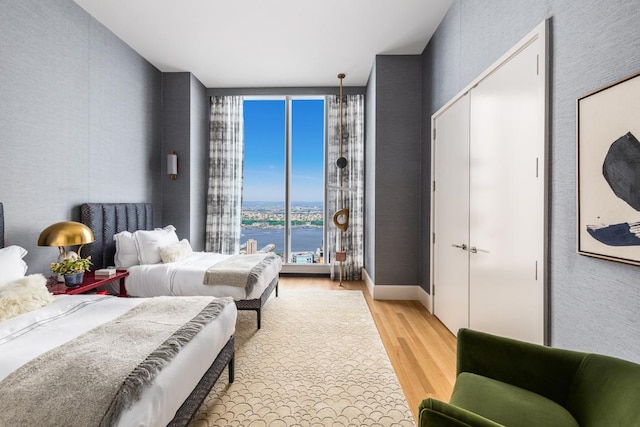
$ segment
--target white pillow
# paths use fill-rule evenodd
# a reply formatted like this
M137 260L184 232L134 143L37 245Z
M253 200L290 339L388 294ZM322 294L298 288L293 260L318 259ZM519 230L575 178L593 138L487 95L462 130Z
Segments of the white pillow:
M156 264L162 261L158 247L167 246L174 243L177 243L179 240L175 231L175 227L169 225L161 229L149 230L139 230L133 233L133 235L137 250L140 264Z
M22 258L28 253L25 249L19 246L13 245L0 249L0 285L11 282L25 276L27 269L27 265Z
M134 238L132 233L128 231L123 231L114 235L114 238L116 246L116 250L114 259L115 267L118 268L125 269L135 265L139 264L139 260L138 253Z
M33 274L16 280L6 284L0 288L0 321L2 321L39 308L45 306L56 299L48 290L46 286L47 279L41 274Z
M190 244L187 239L183 239L177 243L174 243L166 246L158 247L161 259L163 263L175 262L186 258L190 256L193 252Z

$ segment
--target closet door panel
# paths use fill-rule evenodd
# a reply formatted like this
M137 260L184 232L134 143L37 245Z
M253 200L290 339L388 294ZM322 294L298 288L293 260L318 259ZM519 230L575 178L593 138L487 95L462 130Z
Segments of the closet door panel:
M542 344L544 337L544 302L543 278L538 273L538 264L543 261L544 215L544 180L538 168L544 159L544 92L544 80L538 74L538 57L541 41L535 41L484 79L471 91L470 108L470 234L469 283L470 327L492 333Z
M433 206L433 219L435 238L433 260L433 282L435 286L434 305L434 313L455 335L460 328L469 326L468 253L467 248L469 233L469 96L465 95L459 99L433 121L436 135L433 152L435 189L432 200Z

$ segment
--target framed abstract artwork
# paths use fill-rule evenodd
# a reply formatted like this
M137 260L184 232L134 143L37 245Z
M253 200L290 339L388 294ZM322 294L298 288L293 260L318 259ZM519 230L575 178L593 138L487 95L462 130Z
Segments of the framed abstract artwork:
M640 72L579 98L577 102L577 197L578 253L610 260L640 265Z

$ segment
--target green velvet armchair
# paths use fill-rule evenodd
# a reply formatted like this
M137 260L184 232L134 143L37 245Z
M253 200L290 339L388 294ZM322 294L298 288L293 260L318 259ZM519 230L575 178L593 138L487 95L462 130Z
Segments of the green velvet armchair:
M469 426L486 427L506 426L549 427L562 426L607 427L623 427L640 426L640 365L608 356L552 348L496 336L468 329L461 329L458 334L457 349L457 374L455 386L449 403L431 399L423 400L419 408L419 427Z

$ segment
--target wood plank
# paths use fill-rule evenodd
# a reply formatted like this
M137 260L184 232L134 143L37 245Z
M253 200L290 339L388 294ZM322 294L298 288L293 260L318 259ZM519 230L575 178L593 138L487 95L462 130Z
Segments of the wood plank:
M378 301L371 298L364 282L343 282L343 287L327 278L283 276L280 280L280 289L285 293L287 288L314 288L330 290L359 290L363 292L382 340L411 410L417 422L418 406L422 400L430 397L445 401L449 400L455 379L456 347L456 338L442 323L417 301Z

